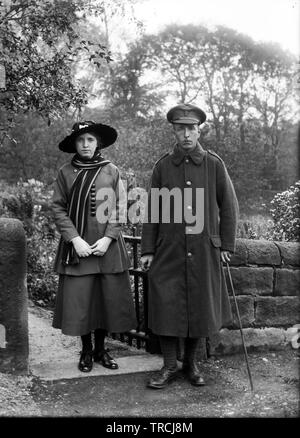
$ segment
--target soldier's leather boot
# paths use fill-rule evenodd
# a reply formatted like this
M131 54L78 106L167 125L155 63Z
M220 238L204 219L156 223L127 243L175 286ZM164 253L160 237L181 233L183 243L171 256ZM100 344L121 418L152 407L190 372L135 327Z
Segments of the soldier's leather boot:
M157 389L162 389L166 387L169 383L177 377L177 369L170 369L164 366L153 378L151 378L147 385L147 387Z
M160 336L159 338L164 361L164 365L162 369L148 382L147 387L157 389L161 389L165 387L173 380L177 377L177 372L178 370L177 365L176 352L177 338L169 336Z
M194 362L189 363L189 365L187 373L188 378L191 384L197 386L204 386L205 384L205 382L202 376L201 375L198 364L196 361L192 361Z
M205 382L201 374L198 363L197 359L198 339L191 338L191 339L187 338L185 345L185 353L183 363L182 370L187 376L191 384L197 386L204 386Z

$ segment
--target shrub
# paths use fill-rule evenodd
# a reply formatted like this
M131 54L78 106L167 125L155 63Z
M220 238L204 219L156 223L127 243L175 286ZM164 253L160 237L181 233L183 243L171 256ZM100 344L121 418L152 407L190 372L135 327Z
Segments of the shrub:
M252 239L256 240L257 239L265 239L272 240L270 235L270 231L272 230L274 224L272 219L267 215L258 214L256 215L252 215L248 216L242 215L238 222L237 237L239 238Z
M53 307L55 302L56 293L58 285L58 275L54 272L53 267L56 251L58 243L57 239L41 238L39 233L35 232L28 240L28 244L27 267L28 271L27 278L28 293L30 298L37 304L41 306Z
M20 181L15 186L11 186L1 183L0 215L6 217L11 217L16 218L22 221L26 233L27 241L27 277L28 293L30 298L39 305L53 307L58 281L57 275L53 272L53 264L59 237L56 231L50 204L52 193L42 182L32 179L26 182Z
M270 237L274 240L284 241L299 241L300 228L299 207L300 181L296 181L295 185L290 186L288 190L276 194L271 201L271 207L270 212L272 216L274 224L270 233Z
M33 231L32 227L33 209L33 202L31 194L27 189L23 187L21 183L18 183L17 186L12 186L1 184L0 212L2 217L9 217L16 218L22 221L25 230L27 235L31 235Z

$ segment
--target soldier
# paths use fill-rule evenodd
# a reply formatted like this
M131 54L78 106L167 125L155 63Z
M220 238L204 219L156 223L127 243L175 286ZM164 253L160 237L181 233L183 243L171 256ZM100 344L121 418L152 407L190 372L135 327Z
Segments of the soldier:
M232 316L222 263L230 261L230 256L234 251L238 212L238 205L234 189L224 163L220 157L213 152L204 150L198 141L200 136L200 125L206 121L206 114L196 106L188 104L174 106L167 114L168 121L172 124L176 142L173 151L163 156L154 166L148 199L148 211L143 225L141 262L143 269L148 270L149 288L149 307L148 326L159 337L164 363L163 368L148 382L148 387L160 389L165 387L178 375L177 362L177 338L185 338L183 369L192 384L198 386L206 384L200 372L196 354L200 338L209 337L231 322ZM171 195L168 199L163 199L167 191Z

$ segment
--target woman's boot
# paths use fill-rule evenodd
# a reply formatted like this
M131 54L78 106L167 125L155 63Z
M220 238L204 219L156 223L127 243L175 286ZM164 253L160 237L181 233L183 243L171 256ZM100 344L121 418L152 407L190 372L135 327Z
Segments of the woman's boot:
M101 329L96 329L94 333L95 339L95 348L93 353L94 361L94 362L99 363L103 366L110 369L118 369L118 365L116 362L108 353L109 350L104 348L104 342L106 334L107 334L105 330Z
M82 349L78 366L79 370L83 372L89 372L92 370L93 366L93 351L91 333L87 333L89 334L83 335L81 336L82 344Z

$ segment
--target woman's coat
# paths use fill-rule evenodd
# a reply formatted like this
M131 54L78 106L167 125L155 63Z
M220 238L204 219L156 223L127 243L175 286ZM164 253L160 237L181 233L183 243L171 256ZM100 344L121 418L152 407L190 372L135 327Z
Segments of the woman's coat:
M174 199L170 204L165 200L159 207L153 200L154 192L150 189L148 199L148 210L143 228L142 241L142 255L154 253L154 258L148 274L149 282L149 313L148 318L149 328L156 334L183 337L206 337L216 332L222 327L231 322L231 311L220 254L220 250L234 251L238 211L238 204L233 186L223 161L215 154L209 151L204 151L199 144L187 156L177 147L170 153L160 159L154 167L151 183L151 189L179 189L182 194L182 201L179 208ZM199 216L197 229L190 219L191 213ZM168 216L168 205L170 205L170 223L163 223L163 215ZM181 212L182 220L177 219Z
M104 236L110 237L113 239L107 251L104 256L96 256L92 255L85 258L80 258L80 265L70 265L64 266L61 261L62 257L62 239L69 243L74 237L79 235L74 225L68 215L68 200L72 185L80 169L74 166L70 163L61 167L54 185L54 192L52 201L52 205L56 225L62 237L59 246L54 266L55 271L60 274L74 275L78 276L97 273L109 274L122 272L126 270L130 267L130 261L126 251L125 244L121 231L121 225L117 218L122 217L123 202L125 198L123 185L117 167L110 162L102 167L96 179L93 194L89 193L88 206L88 216L84 234L82 237L87 243L91 245ZM108 193L115 193L115 202L109 204L107 217L106 221L100 220L99 212L103 211L102 204L105 200L100 189L108 189Z

